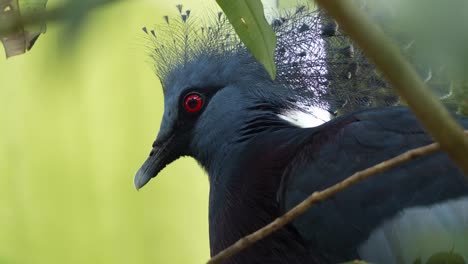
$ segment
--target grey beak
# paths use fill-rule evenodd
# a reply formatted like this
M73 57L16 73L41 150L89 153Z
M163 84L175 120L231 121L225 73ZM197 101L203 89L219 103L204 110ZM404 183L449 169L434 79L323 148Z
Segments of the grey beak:
M151 179L153 176L152 177L150 173L148 173L148 171L144 166L139 169L134 177L134 183L136 190L138 190L148 183ZM145 164L147 163L146 161Z
M149 156L142 166L135 175L134 180L134 184L136 189L138 190L144 186L154 177L167 165L175 159L173 154L172 145L172 136L162 143L161 144L158 140L153 144L153 148Z

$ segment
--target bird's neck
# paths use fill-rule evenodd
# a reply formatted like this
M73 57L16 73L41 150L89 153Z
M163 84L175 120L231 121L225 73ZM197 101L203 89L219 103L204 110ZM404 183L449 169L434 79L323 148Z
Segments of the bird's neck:
M210 175L210 231L211 253L215 254L222 250L246 235L262 227L281 215L281 208L277 200L277 194L280 184L282 175L295 151L304 143L311 131L289 126L276 130L269 130L263 135L259 135L247 142L224 148L225 153L217 156L221 159L213 163L220 165L207 168ZM233 263L240 263L251 262L253 258L261 258L261 263L268 263L267 259L278 260L278 255L272 256L271 251L283 252L284 263L299 263L307 253L300 241L302 241L290 226L282 229L260 243L233 259Z

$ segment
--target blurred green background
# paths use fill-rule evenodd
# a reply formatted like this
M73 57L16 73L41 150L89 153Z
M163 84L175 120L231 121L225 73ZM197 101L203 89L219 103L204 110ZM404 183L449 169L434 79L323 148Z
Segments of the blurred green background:
M163 109L163 99L159 82L153 73L145 47L146 42L142 27L160 23L164 14L176 14L175 2L148 1L127 1L94 10L86 18L79 32L74 32L75 40L63 33L69 29L59 23L49 24L46 34L40 37L31 52L5 60L3 53L0 57L0 263L202 263L209 258L208 229L208 179L193 159L184 158L169 166L147 186L138 192L133 187L133 175L147 156L157 133ZM186 7L197 10L200 1L181 1ZM53 6L56 1L49 0L48 6Z
M163 23L163 15L177 15L175 4L181 3L195 14L203 14L216 5L212 0L181 1L129 0L95 9L84 18L80 27L72 28L61 22L48 24L47 34L42 35L29 53L7 59L0 53L0 264L48 263L202 263L209 258L208 225L208 179L192 158L182 158L169 166L138 193L133 186L133 175L148 155L158 130L163 108L163 98L159 81L153 73L143 27ZM362 0L371 15L400 46L411 46L409 57L425 76L429 68L436 87L441 87L442 95L449 91L457 105L468 106L467 53L468 34L466 13L468 9L468 1L446 4L436 0L392 1ZM298 0L280 0L279 6L297 5ZM274 0L265 0L267 12L278 3ZM54 7L65 0L49 0L48 7Z

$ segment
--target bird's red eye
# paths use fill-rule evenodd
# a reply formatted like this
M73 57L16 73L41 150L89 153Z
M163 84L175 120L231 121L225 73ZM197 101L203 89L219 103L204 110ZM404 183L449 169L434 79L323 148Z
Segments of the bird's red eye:
M197 112L202 108L203 104L203 99L201 95L196 93L192 93L192 94L187 95L184 100L184 107L188 112L193 113Z

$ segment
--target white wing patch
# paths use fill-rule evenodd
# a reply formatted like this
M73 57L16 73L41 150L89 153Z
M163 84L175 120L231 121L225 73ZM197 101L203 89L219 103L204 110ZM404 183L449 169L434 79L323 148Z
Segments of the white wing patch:
M359 253L361 258L372 263L413 263L419 256L424 264L432 254L443 252L453 252L458 254L464 258L465 262L468 262L468 197L460 199L448 201L444 203L435 205L428 207L420 207L410 208L405 210L393 219L386 222L369 236L367 241L359 247Z
M314 127L318 126L330 120L330 113L322 109L317 107L313 107L312 109L307 111L293 110L288 110L277 115L281 118L296 126L303 128Z

